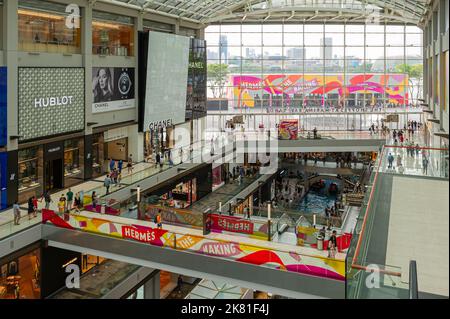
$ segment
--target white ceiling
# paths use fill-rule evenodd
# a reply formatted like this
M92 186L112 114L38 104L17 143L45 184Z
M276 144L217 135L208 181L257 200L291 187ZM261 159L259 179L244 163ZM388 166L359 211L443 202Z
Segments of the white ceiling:
M216 23L232 23L241 22L245 23L258 22L297 22L314 23L326 21L331 22L361 23L368 22L406 23L420 26L423 19L430 5L431 0L96 0L100 2L106 2L118 4L139 10L161 14L197 23L207 24Z

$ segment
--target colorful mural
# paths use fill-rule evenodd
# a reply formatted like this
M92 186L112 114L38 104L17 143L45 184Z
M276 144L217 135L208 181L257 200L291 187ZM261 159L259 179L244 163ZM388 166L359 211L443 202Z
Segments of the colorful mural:
M195 253L224 258L246 263L263 266L285 271L289 271L340 280L345 280L345 261L343 260L325 258L317 256L301 255L293 251L287 251L273 250L263 247L247 245L237 242L217 240L201 236L196 236L188 234L178 234L162 229L157 229L141 225L117 223L106 219L94 218L76 214L65 214L64 219L53 211L42 209L43 222L59 227L95 233L142 242L149 244L180 250L186 250Z
M343 75L297 74L288 74L282 75L278 75L268 75L263 77L251 75L241 76L232 75L229 80L233 88L230 88L228 98L234 101L234 107L254 107L258 105L262 99L270 99L269 104L273 107L272 102L283 99L286 106L293 105L293 100L301 98L304 106L308 104L308 96L321 96L323 106L326 99L333 95L335 100L337 98L341 99L355 93L373 94L381 96L385 95L388 103L400 104L408 103L408 74L347 74L345 80Z

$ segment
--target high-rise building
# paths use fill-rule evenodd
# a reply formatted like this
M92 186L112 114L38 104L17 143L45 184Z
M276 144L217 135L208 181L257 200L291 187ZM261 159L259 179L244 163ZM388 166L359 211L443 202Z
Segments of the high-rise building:
M304 59L305 55L305 49L303 48L292 48L287 50L287 57L290 59L296 59L300 60Z
M227 64L228 62L228 44L227 35L220 35L219 46L219 57L222 61L223 63Z
M321 50L321 54L320 57L323 61L323 59L327 60L331 60L333 56L332 51L332 38L326 37L324 38L322 38L320 42L321 46L325 48Z

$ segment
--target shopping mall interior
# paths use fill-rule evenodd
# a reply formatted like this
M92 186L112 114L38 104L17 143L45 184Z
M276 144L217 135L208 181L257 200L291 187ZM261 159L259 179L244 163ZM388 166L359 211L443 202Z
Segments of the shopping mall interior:
M449 0L182 0L0 0L0 299L361 299L449 299Z

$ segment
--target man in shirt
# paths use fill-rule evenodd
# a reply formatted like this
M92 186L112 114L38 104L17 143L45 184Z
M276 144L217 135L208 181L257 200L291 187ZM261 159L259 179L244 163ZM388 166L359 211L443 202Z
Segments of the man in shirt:
M20 214L20 208L18 204L17 200L16 200L13 205L14 222L14 225L20 225L19 223L21 215Z
M104 185L106 189L106 194L109 194L109 190L111 183L111 179L109 175L107 175L104 181Z
M69 189L66 195L67 195L67 208L69 212L70 212L72 208L73 198L74 193L70 190L72 189L70 187Z

